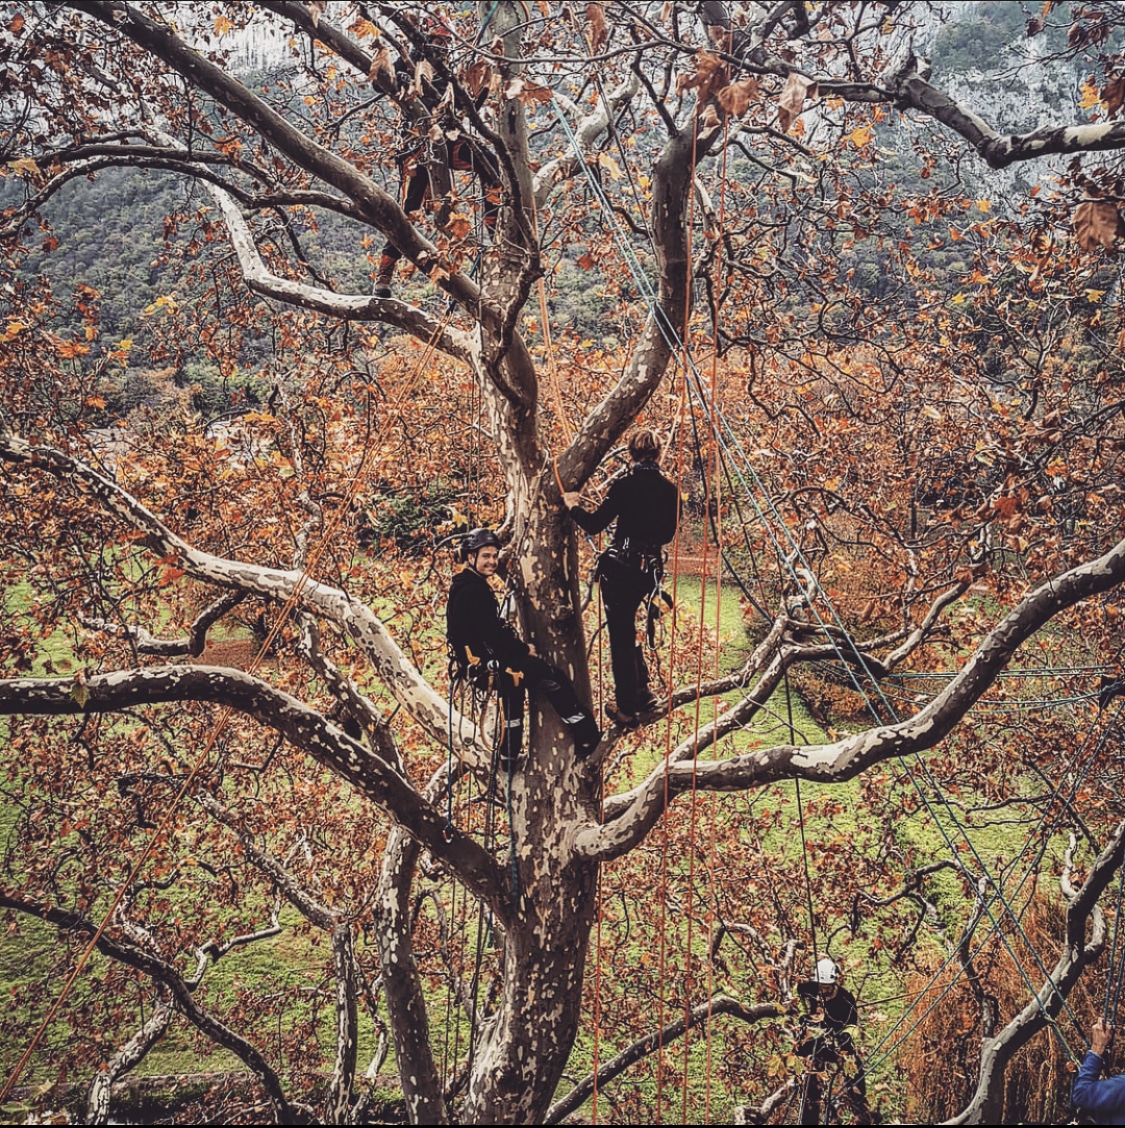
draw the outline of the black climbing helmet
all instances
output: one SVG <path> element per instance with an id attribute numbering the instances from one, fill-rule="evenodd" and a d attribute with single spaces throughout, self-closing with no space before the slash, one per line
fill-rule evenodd
<path id="1" fill-rule="evenodd" d="M 484 528 L 476 528 L 466 534 L 460 546 L 460 559 L 464 562 L 468 562 L 469 557 L 475 554 L 485 547 L 501 548 L 501 543 L 498 537 L 492 530 Z"/>

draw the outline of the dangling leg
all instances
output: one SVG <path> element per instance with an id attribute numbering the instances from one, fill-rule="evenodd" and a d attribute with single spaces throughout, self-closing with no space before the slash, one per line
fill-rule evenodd
<path id="1" fill-rule="evenodd" d="M 499 701 L 503 725 L 499 766 L 505 774 L 512 772 L 516 769 L 523 745 L 524 714 L 526 695 L 522 677 L 515 678 L 505 670 L 498 674 L 499 690 Z"/>
<path id="2" fill-rule="evenodd" d="M 429 178 L 424 166 L 419 160 L 420 152 L 409 156 L 403 166 L 403 175 L 406 189 L 403 210 L 409 214 L 417 210 L 422 206 L 429 188 Z M 390 298 L 392 294 L 392 285 L 394 273 L 402 253 L 389 239 L 383 246 L 372 295 L 379 298 Z"/>
<path id="3" fill-rule="evenodd" d="M 541 690 L 573 736 L 576 758 L 585 759 L 601 741 L 601 732 L 591 712 L 578 699 L 572 682 L 562 671 L 541 659 L 532 657 L 527 659 L 525 668 L 529 688 L 536 688 Z"/>

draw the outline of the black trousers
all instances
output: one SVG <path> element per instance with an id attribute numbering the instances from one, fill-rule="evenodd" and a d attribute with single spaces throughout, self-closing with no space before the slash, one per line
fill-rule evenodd
<path id="1" fill-rule="evenodd" d="M 866 1080 L 864 1071 L 860 1065 L 854 1041 L 846 1031 L 837 1034 L 833 1037 L 823 1035 L 807 1039 L 796 1048 L 798 1056 L 811 1058 L 815 1069 L 822 1072 L 829 1066 L 843 1066 L 849 1061 L 860 1068 L 854 1076 L 845 1076 L 846 1083 L 862 1097 L 866 1097 Z"/>
<path id="2" fill-rule="evenodd" d="M 494 227 L 499 210 L 499 204 L 496 197 L 500 186 L 499 178 L 494 168 L 476 153 L 464 140 L 451 143 L 449 149 L 452 169 L 459 171 L 471 171 L 478 177 L 484 196 L 483 215 L 485 226 Z M 423 161 L 424 151 L 420 149 L 407 159 L 404 169 L 411 169 L 409 175 L 405 174 L 405 195 L 402 209 L 409 214 L 421 208 L 430 189 L 430 178 Z M 392 242 L 387 241 L 382 250 L 383 258 L 397 263 L 403 254 Z"/>
<path id="3" fill-rule="evenodd" d="M 563 671 L 538 657 L 528 656 L 519 667 L 502 668 L 495 673 L 503 717 L 504 735 L 501 745 L 501 763 L 504 768 L 514 767 L 523 745 L 524 713 L 528 689 L 542 692 L 578 743 L 596 738 L 599 730 L 593 715 L 579 700 L 572 682 Z"/>
<path id="4" fill-rule="evenodd" d="M 642 646 L 636 640 L 636 613 L 654 588 L 655 580 L 653 573 L 619 563 L 602 562 L 600 579 L 609 642 L 617 708 L 623 712 L 633 714 L 637 712 L 642 698 L 648 695 L 650 677 Z"/>

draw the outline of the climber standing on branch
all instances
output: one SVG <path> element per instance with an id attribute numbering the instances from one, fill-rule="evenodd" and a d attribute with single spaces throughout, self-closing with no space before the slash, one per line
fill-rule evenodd
<path id="1" fill-rule="evenodd" d="M 505 724 L 501 756 L 501 765 L 510 771 L 515 768 L 523 743 L 524 705 L 528 689 L 541 691 L 573 735 L 576 757 L 584 760 L 597 746 L 602 736 L 591 712 L 579 702 L 573 683 L 562 671 L 539 657 L 534 647 L 524 642 L 501 616 L 497 598 L 489 582 L 498 570 L 500 541 L 490 529 L 474 529 L 461 544 L 461 557 L 467 566 L 453 577 L 447 605 L 447 637 L 455 662 L 461 673 L 478 684 L 490 679 L 499 696 Z"/>
<path id="2" fill-rule="evenodd" d="M 642 603 L 655 592 L 663 574 L 664 546 L 674 538 L 678 522 L 679 498 L 677 487 L 659 471 L 661 445 L 654 431 L 643 428 L 634 433 L 628 446 L 634 464 L 629 474 L 613 483 L 604 502 L 592 513 L 580 508 L 580 494 L 568 491 L 563 499 L 574 521 L 589 534 L 598 534 L 616 520 L 612 544 L 599 559 L 597 574 L 601 584 L 610 644 L 616 701 L 605 710 L 612 721 L 623 728 L 637 727 L 638 713 L 650 709 L 656 702 L 649 688 L 649 672 L 636 633 L 636 614 Z"/>

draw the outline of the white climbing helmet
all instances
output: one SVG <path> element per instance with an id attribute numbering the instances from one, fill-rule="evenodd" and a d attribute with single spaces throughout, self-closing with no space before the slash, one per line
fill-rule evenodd
<path id="1" fill-rule="evenodd" d="M 816 966 L 816 972 L 815 979 L 816 983 L 823 985 L 828 985 L 835 984 L 839 977 L 839 968 L 831 958 L 825 957 L 819 960 Z"/>

